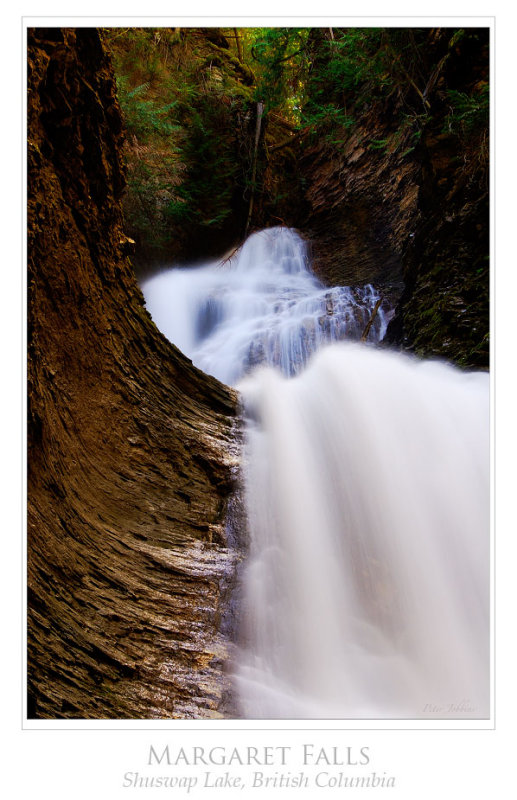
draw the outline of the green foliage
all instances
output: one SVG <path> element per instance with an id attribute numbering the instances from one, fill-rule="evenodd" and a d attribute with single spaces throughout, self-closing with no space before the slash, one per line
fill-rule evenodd
<path id="1" fill-rule="evenodd" d="M 311 29 L 287 28 L 260 28 L 251 30 L 251 56 L 254 61 L 258 77 L 254 99 L 264 103 L 266 113 L 273 109 L 280 109 L 289 117 L 294 120 L 298 119 L 306 73 L 308 68 L 307 51 L 307 40 Z"/>
<path id="2" fill-rule="evenodd" d="M 331 152 L 344 146 L 359 118 L 375 120 L 378 107 L 382 107 L 383 126 L 372 123 L 372 130 L 363 139 L 370 152 L 398 152 L 403 158 L 413 153 L 434 112 L 442 65 L 466 46 L 476 47 L 475 35 L 467 30 L 445 31 L 440 36 L 426 28 L 274 28 L 232 29 L 105 29 L 114 51 L 119 97 L 133 149 L 129 173 L 131 225 L 145 238 L 170 239 L 175 227 L 214 231 L 230 224 L 234 210 L 247 204 L 253 191 L 256 198 L 269 191 L 269 211 L 286 193 L 277 172 L 282 169 L 297 181 L 296 150 L 323 140 Z M 469 94 L 440 87 L 441 113 L 445 97 L 448 110 L 443 128 L 465 139 L 485 126 L 488 118 L 488 86 L 480 82 Z M 264 103 L 264 117 L 258 151 L 255 155 L 255 118 L 257 101 Z M 434 107 L 429 103 L 434 90 Z"/>
<path id="3" fill-rule="evenodd" d="M 338 128 L 346 130 L 352 127 L 357 116 L 376 103 L 386 101 L 395 94 L 401 99 L 406 113 L 400 120 L 401 128 L 407 124 L 407 119 L 411 117 L 413 126 L 418 127 L 418 117 L 422 112 L 422 93 L 418 86 L 419 82 L 424 87 L 423 68 L 421 54 L 423 35 L 419 30 L 346 28 L 348 29 L 312 29 L 306 43 L 307 51 L 306 60 L 309 65 L 303 92 L 303 107 L 299 124 L 311 130 L 315 137 L 325 136 L 328 141 L 335 141 Z M 374 140 L 370 145 L 371 149 L 382 149 L 388 142 Z"/>
<path id="4" fill-rule="evenodd" d="M 359 92 L 360 103 L 368 102 L 372 96 L 381 94 L 392 86 L 393 80 L 389 70 L 389 61 L 386 51 L 382 46 L 382 31 L 378 29 L 349 29 L 336 31 L 333 38 L 323 38 L 319 44 L 318 60 L 321 65 L 319 70 L 312 76 L 312 96 L 328 96 L 337 98 L 351 92 Z"/>
<path id="5" fill-rule="evenodd" d="M 170 240 L 170 233 L 164 223 L 167 203 L 174 197 L 175 189 L 174 185 L 177 181 L 177 159 L 164 150 L 151 154 L 143 154 L 139 157 L 129 159 L 128 180 L 128 191 L 126 195 L 125 210 L 126 221 L 130 235 L 140 243 L 145 243 L 150 251 L 166 248 Z"/>
<path id="6" fill-rule="evenodd" d="M 175 112 L 177 104 L 176 100 L 163 105 L 155 99 L 148 96 L 150 86 L 149 82 L 144 83 L 131 90 L 128 89 L 128 79 L 124 76 L 118 76 L 117 81 L 118 97 L 124 116 L 128 133 L 134 135 L 142 142 L 147 142 L 152 136 L 170 137 L 179 131 L 181 127 L 177 124 Z"/>
<path id="7" fill-rule="evenodd" d="M 329 141 L 343 141 L 343 133 L 354 125 L 355 113 L 375 98 L 387 95 L 393 88 L 394 78 L 390 68 L 393 58 L 385 44 L 386 33 L 380 29 L 328 29 L 270 28 L 266 29 L 254 29 L 251 38 L 251 53 L 254 60 L 257 79 L 255 98 L 264 101 L 266 111 L 276 110 L 299 128 L 312 133 L 314 137 L 324 137 Z"/>
<path id="8" fill-rule="evenodd" d="M 487 83 L 483 82 L 475 88 L 471 94 L 464 93 L 454 90 L 448 90 L 447 94 L 449 111 L 445 120 L 444 131 L 453 132 L 463 137 L 467 137 L 475 132 L 487 128 L 489 119 L 489 87 Z"/>
<path id="9" fill-rule="evenodd" d="M 240 81 L 241 74 L 233 68 L 231 51 L 212 46 L 210 39 L 199 29 L 176 31 L 169 29 L 130 29 L 109 34 L 115 65 L 119 98 L 128 134 L 129 190 L 126 206 L 126 216 L 133 238 L 148 252 L 173 243 L 178 234 L 178 227 L 195 229 L 199 226 L 212 230 L 222 227 L 231 214 L 238 196 L 244 194 L 250 158 L 249 153 L 239 140 L 242 135 L 249 135 L 247 120 L 254 90 Z"/>
<path id="10" fill-rule="evenodd" d="M 374 150 L 385 150 L 389 143 L 389 139 L 385 138 L 383 139 L 374 139 L 370 140 L 369 145 L 369 149 Z"/>
<path id="11" fill-rule="evenodd" d="M 191 205 L 188 197 L 182 197 L 183 193 L 180 188 L 178 192 L 178 196 L 171 200 L 170 201 L 165 208 L 165 216 L 173 222 L 181 224 L 190 221 L 192 217 Z"/>
<path id="12" fill-rule="evenodd" d="M 217 92 L 213 93 L 209 91 L 197 98 L 195 104 L 183 107 L 183 124 L 188 133 L 183 139 L 179 149 L 181 160 L 186 167 L 185 177 L 177 191 L 177 199 L 168 206 L 167 213 L 173 222 L 189 221 L 208 227 L 218 226 L 231 214 L 233 192 L 237 183 L 242 182 L 236 157 L 235 140 L 228 129 L 229 118 L 228 107 L 220 102 Z"/>

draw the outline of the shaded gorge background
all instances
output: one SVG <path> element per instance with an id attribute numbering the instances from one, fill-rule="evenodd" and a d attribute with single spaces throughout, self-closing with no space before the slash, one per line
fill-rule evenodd
<path id="1" fill-rule="evenodd" d="M 387 337 L 391 343 L 424 355 L 439 355 L 465 366 L 488 366 L 489 349 L 489 226 L 488 213 L 489 29 L 397 28 L 228 28 L 103 30 L 103 40 L 113 55 L 119 96 L 127 129 L 128 190 L 124 202 L 127 230 L 136 243 L 133 260 L 140 275 L 154 264 L 181 263 L 221 256 L 237 245 L 252 231 L 281 223 L 298 229 L 309 240 L 314 271 L 328 285 L 354 285 L 374 282 L 395 286 L 401 301 Z"/>

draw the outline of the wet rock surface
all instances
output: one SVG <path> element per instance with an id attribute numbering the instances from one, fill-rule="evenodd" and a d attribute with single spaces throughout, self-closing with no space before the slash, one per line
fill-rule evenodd
<path id="1" fill-rule="evenodd" d="M 120 154 L 123 132 L 111 67 L 95 30 L 34 29 L 29 31 L 28 126 L 28 716 L 39 718 L 140 718 L 217 716 L 228 685 L 224 673 L 231 633 L 221 634 L 222 598 L 230 591 L 238 549 L 228 541 L 225 514 L 237 467 L 236 393 L 199 371 L 157 331 L 145 308 L 128 259 L 120 207 L 126 179 Z"/>

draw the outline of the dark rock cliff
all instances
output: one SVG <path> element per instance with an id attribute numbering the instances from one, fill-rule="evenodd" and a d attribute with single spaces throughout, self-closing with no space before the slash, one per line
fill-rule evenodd
<path id="1" fill-rule="evenodd" d="M 403 251 L 414 228 L 418 212 L 417 205 L 418 188 L 416 184 L 417 166 L 414 159 L 404 154 L 408 144 L 407 138 L 400 140 L 394 138 L 383 153 L 370 148 L 371 140 L 384 140 L 396 131 L 388 113 L 380 114 L 377 108 L 361 117 L 339 152 L 323 141 L 307 149 L 301 162 L 301 168 L 307 182 L 306 197 L 310 208 L 302 225 L 313 244 L 315 269 L 328 284 L 348 284 L 380 281 L 384 283 L 401 281 Z"/>
<path id="2" fill-rule="evenodd" d="M 217 715 L 225 689 L 223 667 L 228 644 L 221 632 L 221 598 L 231 582 L 235 553 L 228 547 L 224 519 L 234 468 L 236 394 L 199 371 L 157 331 L 146 311 L 129 262 L 119 206 L 126 180 L 120 154 L 123 134 L 111 67 L 95 29 L 61 30 L 48 28 L 29 30 L 28 59 L 28 716 L 44 718 L 139 718 Z"/>
<path id="3" fill-rule="evenodd" d="M 419 354 L 445 357 L 465 367 L 489 367 L 489 162 L 488 117 L 474 126 L 476 110 L 474 102 L 462 109 L 451 109 L 451 97 L 476 98 L 488 89 L 488 29 L 471 29 L 452 47 L 447 48 L 447 30 L 436 36 L 434 46 L 442 51 L 443 67 L 429 98 L 431 112 L 422 132 L 421 140 L 415 154 L 418 165 L 418 223 L 404 255 L 403 263 L 405 286 L 396 315 L 388 331 L 387 341 L 398 344 Z"/>
<path id="4" fill-rule="evenodd" d="M 423 96 L 411 98 L 413 123 L 407 124 L 408 102 L 393 95 L 387 100 L 373 102 L 356 113 L 356 123 L 340 148 L 323 140 L 305 148 L 300 163 L 308 210 L 296 223 L 312 242 L 315 270 L 329 284 L 372 282 L 387 284 L 400 282 L 403 291 L 385 341 L 424 356 L 440 356 L 467 367 L 487 367 L 489 358 L 489 191 L 487 94 L 489 74 L 489 30 L 470 28 L 458 32 L 447 29 L 428 29 L 422 48 L 423 66 L 427 71 Z"/>

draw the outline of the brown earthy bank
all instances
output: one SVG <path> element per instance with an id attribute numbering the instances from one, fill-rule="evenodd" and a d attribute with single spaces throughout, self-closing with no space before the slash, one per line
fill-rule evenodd
<path id="1" fill-rule="evenodd" d="M 120 153 L 122 126 L 111 67 L 95 30 L 29 30 L 28 108 L 29 396 L 28 429 L 28 717 L 53 718 L 203 717 L 217 714 L 225 686 L 220 674 L 227 643 L 220 632 L 221 598 L 228 587 L 234 555 L 227 545 L 224 523 L 226 503 L 233 479 L 236 395 L 201 372 L 161 336 L 147 314 L 127 257 L 119 202 L 126 182 Z"/>

